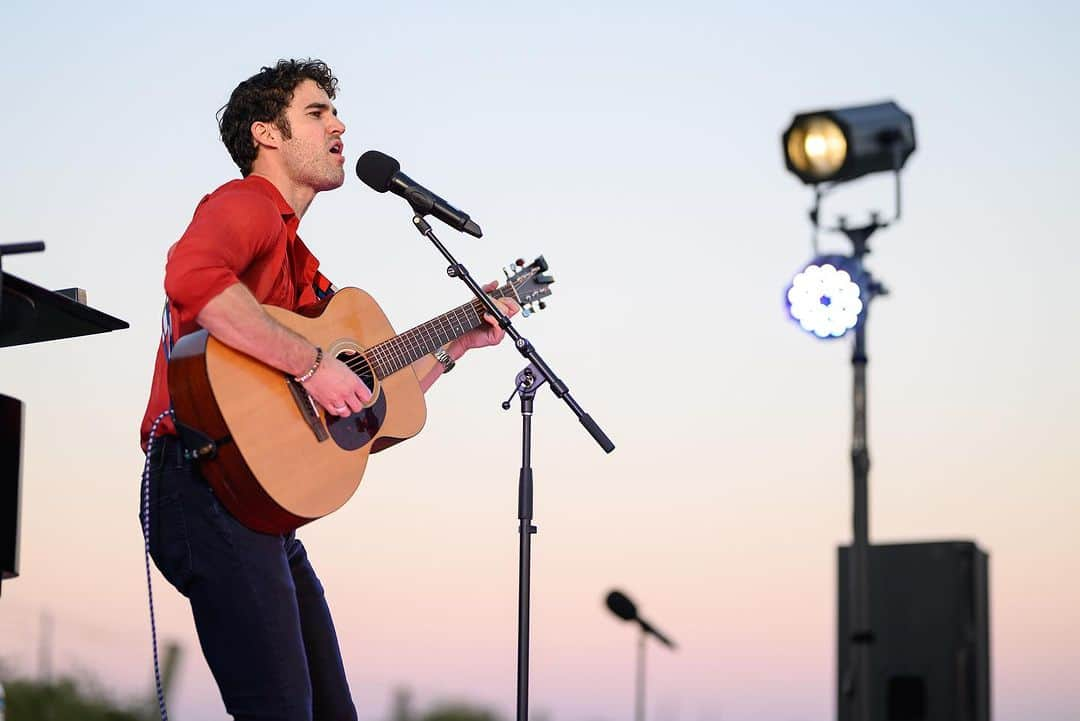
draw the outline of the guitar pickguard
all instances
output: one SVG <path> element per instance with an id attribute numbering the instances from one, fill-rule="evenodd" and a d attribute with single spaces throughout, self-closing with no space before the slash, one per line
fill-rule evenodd
<path id="1" fill-rule="evenodd" d="M 326 419 L 327 428 L 331 437 L 338 446 L 345 450 L 356 450 L 370 443 L 381 428 L 386 415 L 386 393 L 379 393 L 375 403 L 368 407 L 347 417 L 334 416 L 327 414 Z"/>

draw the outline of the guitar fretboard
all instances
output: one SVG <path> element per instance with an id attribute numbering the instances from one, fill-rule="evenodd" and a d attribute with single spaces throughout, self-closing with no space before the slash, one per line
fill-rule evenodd
<path id="1" fill-rule="evenodd" d="M 484 308 L 479 298 L 467 303 L 370 348 L 364 354 L 377 378 L 385 378 L 482 324 Z M 492 298 L 513 297 L 514 293 L 508 285 L 488 293 Z"/>

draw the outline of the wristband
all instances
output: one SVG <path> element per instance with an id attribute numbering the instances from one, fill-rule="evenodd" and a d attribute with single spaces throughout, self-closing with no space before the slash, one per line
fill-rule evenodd
<path id="1" fill-rule="evenodd" d="M 304 383 L 314 375 L 320 366 L 323 359 L 323 349 L 320 347 L 316 347 L 316 354 L 315 359 L 312 365 L 304 374 L 294 377 L 295 382 Z"/>

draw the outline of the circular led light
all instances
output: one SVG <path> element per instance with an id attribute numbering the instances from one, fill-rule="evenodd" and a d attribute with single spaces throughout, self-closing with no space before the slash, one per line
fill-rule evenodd
<path id="1" fill-rule="evenodd" d="M 841 257 L 816 259 L 795 276 L 786 294 L 789 313 L 800 325 L 805 330 L 820 338 L 839 338 L 856 326 L 863 308 L 862 290 L 847 271 L 840 267 L 846 259 Z"/>

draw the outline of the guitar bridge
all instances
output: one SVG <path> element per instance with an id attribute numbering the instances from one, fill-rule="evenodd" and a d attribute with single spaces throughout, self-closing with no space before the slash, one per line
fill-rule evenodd
<path id="1" fill-rule="evenodd" d="M 306 392 L 300 383 L 291 378 L 286 378 L 286 382 L 290 392 L 304 421 L 315 436 L 317 442 L 323 442 L 329 439 L 329 433 L 321 421 L 316 404 Z"/>

